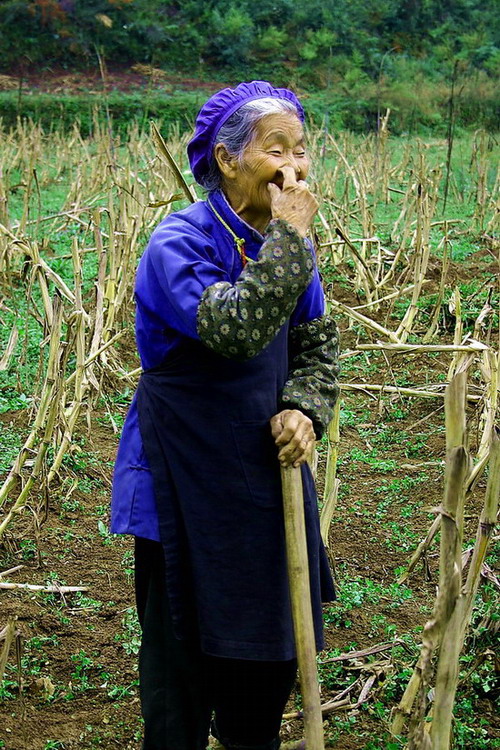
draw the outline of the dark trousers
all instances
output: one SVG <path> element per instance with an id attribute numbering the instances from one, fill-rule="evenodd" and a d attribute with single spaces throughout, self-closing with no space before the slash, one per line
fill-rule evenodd
<path id="1" fill-rule="evenodd" d="M 174 636 L 166 595 L 163 550 L 159 543 L 136 537 L 135 572 L 137 608 L 143 633 L 139 661 L 141 706 L 145 725 L 143 750 L 205 750 L 213 714 L 212 732 L 228 750 L 279 750 L 279 730 L 283 711 L 294 684 L 296 673 L 296 660 L 280 662 L 237 660 L 209 656 L 201 652 L 198 642 L 180 641 Z"/>

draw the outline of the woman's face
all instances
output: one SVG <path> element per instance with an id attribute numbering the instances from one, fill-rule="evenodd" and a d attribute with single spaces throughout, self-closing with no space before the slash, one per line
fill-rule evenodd
<path id="1" fill-rule="evenodd" d="M 231 159 L 224 171 L 224 187 L 229 201 L 234 210 L 246 221 L 259 230 L 264 230 L 271 216 L 270 195 L 267 186 L 271 181 L 281 187 L 283 183 L 282 167 L 293 166 L 298 180 L 306 179 L 309 169 L 309 160 L 305 151 L 303 127 L 299 119 L 294 114 L 282 113 L 266 115 L 257 123 L 253 139 L 245 149 L 242 159 Z"/>

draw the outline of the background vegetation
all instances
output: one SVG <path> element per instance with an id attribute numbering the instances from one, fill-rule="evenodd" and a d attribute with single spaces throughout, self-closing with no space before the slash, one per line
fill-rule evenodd
<path id="1" fill-rule="evenodd" d="M 306 4 L 296 0 L 147 0 L 5 0 L 0 7 L 0 70 L 21 77 L 34 68 L 48 73 L 55 68 L 86 70 L 106 61 L 109 66 L 149 65 L 190 79 L 229 83 L 259 77 L 314 93 L 311 105 L 316 120 L 328 115 L 333 127 L 362 131 L 376 128 L 381 109 L 392 108 L 392 125 L 396 132 L 445 130 L 451 86 L 456 100 L 455 115 L 458 125 L 496 129 L 500 120 L 500 97 L 497 84 L 500 68 L 500 5 L 494 0 L 366 0 L 312 0 Z M 29 116 L 12 94 L 3 96 L 0 112 L 9 124 L 14 105 L 18 114 Z M 171 94 L 162 86 L 151 107 L 169 110 Z M 124 103 L 131 108 L 124 119 L 134 114 L 135 103 Z M 46 110 L 47 102 L 38 102 L 38 112 Z M 69 102 L 64 109 L 75 110 Z"/>

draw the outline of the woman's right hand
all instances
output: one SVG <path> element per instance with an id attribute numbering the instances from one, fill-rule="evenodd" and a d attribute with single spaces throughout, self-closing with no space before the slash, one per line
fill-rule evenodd
<path id="1" fill-rule="evenodd" d="M 294 167 L 287 166 L 281 169 L 284 178 L 282 188 L 272 182 L 267 185 L 271 198 L 271 204 L 272 218 L 284 220 L 295 228 L 301 236 L 305 237 L 311 225 L 319 205 L 315 197 L 310 191 L 306 182 L 302 180 L 297 180 Z"/>
<path id="2" fill-rule="evenodd" d="M 285 409 L 270 419 L 272 435 L 279 450 L 278 459 L 283 467 L 297 467 L 308 460 L 315 446 L 316 437 L 311 419 L 299 410 L 295 409 Z"/>

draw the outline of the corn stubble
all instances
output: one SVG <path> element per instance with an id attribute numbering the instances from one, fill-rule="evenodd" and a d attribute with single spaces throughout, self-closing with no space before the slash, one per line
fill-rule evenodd
<path id="1" fill-rule="evenodd" d="M 407 578 L 441 527 L 440 580 L 434 611 L 424 631 L 421 653 L 400 705 L 394 709 L 391 729 L 397 735 L 408 730 L 410 747 L 446 750 L 450 747 L 452 709 L 458 677 L 458 663 L 498 508 L 500 473 L 500 442 L 497 428 L 499 344 L 492 336 L 493 305 L 486 304 L 476 319 L 473 336 L 463 334 L 463 318 L 458 288 L 453 296 L 455 326 L 452 345 L 437 340 L 453 238 L 466 231 L 463 220 L 439 215 L 442 168 L 430 168 L 425 143 L 408 142 L 396 159 L 392 153 L 386 118 L 378 134 L 361 140 L 346 134 L 336 138 L 325 132 L 310 133 L 315 171 L 313 187 L 322 204 L 316 227 L 320 263 L 348 266 L 353 290 L 361 292 L 365 304 L 352 307 L 329 297 L 330 309 L 364 336 L 343 358 L 364 356 L 365 350 L 411 358 L 413 352 L 438 352 L 447 367 L 447 383 L 408 388 L 385 384 L 392 381 L 389 358 L 380 383 L 342 382 L 342 389 L 385 397 L 445 399 L 447 450 L 444 497 L 430 530 L 408 563 Z M 7 305 L 10 288 L 23 284 L 29 312 L 43 332 L 29 433 L 0 489 L 0 540 L 14 522 L 29 524 L 36 497 L 50 497 L 49 488 L 64 476 L 63 458 L 70 452 L 82 416 L 90 426 L 100 396 L 125 383 L 134 386 L 140 368 L 129 372 L 116 345 L 128 331 L 133 315 L 133 284 L 137 259 L 153 227 L 168 213 L 181 194 L 196 196 L 167 158 L 183 165 L 186 138 L 174 133 L 168 140 L 168 157 L 156 152 L 154 141 L 132 125 L 127 142 L 122 144 L 96 122 L 92 139 L 83 140 L 76 125 L 71 135 L 45 134 L 33 123 L 20 123 L 13 132 L 3 133 L 0 166 L 0 284 Z M 479 131 L 475 136 L 469 178 L 475 183 L 473 227 L 499 252 L 493 235 L 498 226 L 499 173 L 489 181 L 488 137 Z M 471 548 L 467 574 L 461 557 L 464 500 L 489 465 L 489 479 L 475 543 Z M 330 426 L 321 531 L 326 543 L 340 483 L 336 470 L 339 440 L 339 405 Z M 427 329 L 423 331 L 418 303 L 429 282 L 431 232 L 442 232 L 440 277 L 436 302 Z M 324 713 L 356 707 L 367 700 L 375 679 L 371 674 L 322 707 Z M 20 335 L 15 324 L 0 355 L 0 370 L 11 368 L 15 355 L 25 362 L 30 334 Z M 62 232 L 72 238 L 63 257 L 71 261 L 74 275 L 71 284 L 51 267 L 51 244 Z M 375 213 L 376 202 L 397 204 L 397 216 L 391 231 L 392 250 L 379 238 Z M 472 401 L 481 412 L 479 449 L 473 458 L 467 446 L 466 405 Z M 52 184 L 67 185 L 57 210 L 44 213 L 44 194 Z M 405 298 L 410 301 L 396 329 L 379 314 Z M 89 254 L 98 257 L 92 292 L 82 283 Z M 13 221 L 9 204 L 14 190 L 23 190 L 22 210 Z M 8 623 L 0 635 L 4 642 L 0 664 L 4 665 L 6 646 L 14 640 L 14 623 Z M 451 175 L 449 197 L 464 202 L 464 196 Z M 480 372 L 481 386 L 466 385 L 471 367 Z M 430 712 L 426 697 L 434 684 L 434 700 Z"/>

